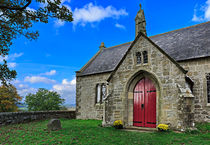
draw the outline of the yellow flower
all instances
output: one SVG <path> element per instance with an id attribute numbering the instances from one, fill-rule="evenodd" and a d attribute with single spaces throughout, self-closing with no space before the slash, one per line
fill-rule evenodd
<path id="1" fill-rule="evenodd" d="M 167 131 L 169 127 L 167 126 L 169 125 L 164 124 L 160 124 L 156 127 L 158 127 L 158 129 L 166 131 L 166 129 Z"/>
<path id="2" fill-rule="evenodd" d="M 123 124 L 122 120 L 118 120 L 114 121 L 114 124 L 112 125 L 116 126 L 123 125 Z"/>

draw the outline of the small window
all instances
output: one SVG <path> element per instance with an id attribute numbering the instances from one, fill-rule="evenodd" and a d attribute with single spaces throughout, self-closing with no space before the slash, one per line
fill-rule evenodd
<path id="1" fill-rule="evenodd" d="M 97 84 L 97 92 L 96 103 L 100 103 L 101 101 L 101 85 L 99 84 Z"/>
<path id="2" fill-rule="evenodd" d="M 102 99 L 104 100 L 106 97 L 106 85 L 104 83 L 102 86 Z"/>
<path id="3" fill-rule="evenodd" d="M 148 55 L 147 51 L 143 51 L 143 63 L 148 63 Z"/>
<path id="4" fill-rule="evenodd" d="M 106 98 L 106 94 L 108 93 L 106 93 L 107 89 L 106 91 L 106 85 L 104 84 L 97 84 L 96 87 L 96 103 L 102 103 L 105 98 Z"/>
<path id="5" fill-rule="evenodd" d="M 208 73 L 206 77 L 207 81 L 207 103 L 210 103 L 210 73 L 209 74 Z"/>
<path id="6" fill-rule="evenodd" d="M 137 63 L 137 64 L 141 64 L 141 54 L 142 53 L 138 52 L 136 53 Z"/>

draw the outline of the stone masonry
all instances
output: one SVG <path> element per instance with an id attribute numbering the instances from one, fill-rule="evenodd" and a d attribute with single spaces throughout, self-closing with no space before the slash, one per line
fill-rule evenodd
<path id="1" fill-rule="evenodd" d="M 75 111 L 37 111 L 33 112 L 33 111 L 31 112 L 10 112 L 0 113 L 0 126 L 11 124 L 16 124 L 29 122 L 34 121 L 42 120 L 47 119 L 58 118 L 62 118 L 75 119 L 76 117 Z"/>
<path id="2" fill-rule="evenodd" d="M 193 93 L 195 97 L 194 104 L 195 102 L 195 121 L 200 122 L 210 122 L 210 104 L 207 103 L 207 85 L 206 74 L 209 73 L 210 73 L 210 58 L 203 58 L 199 59 L 190 60 L 179 62 L 186 70 L 189 70 L 187 74 L 194 82 Z"/>
<path id="3" fill-rule="evenodd" d="M 76 111 L 77 119 L 97 119 L 102 120 L 103 114 L 103 104 L 97 103 L 96 102 L 96 85 L 100 83 L 106 83 L 106 81 L 109 75 L 109 73 L 104 73 L 106 74 L 91 75 L 89 76 L 77 77 L 76 90 Z"/>

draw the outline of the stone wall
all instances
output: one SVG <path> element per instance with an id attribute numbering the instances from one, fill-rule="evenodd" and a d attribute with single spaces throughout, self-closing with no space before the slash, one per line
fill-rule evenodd
<path id="1" fill-rule="evenodd" d="M 106 81 L 109 75 L 109 73 L 105 73 L 103 74 L 91 75 L 87 76 L 79 77 L 76 78 L 76 113 L 77 119 L 97 119 L 102 120 L 103 112 L 103 104 L 97 103 L 96 102 L 96 85 L 99 84 L 106 83 Z"/>
<path id="2" fill-rule="evenodd" d="M 28 122 L 40 120 L 46 119 L 57 118 L 61 118 L 76 119 L 76 115 L 75 111 L 38 111 L 34 112 L 16 112 L 0 113 L 0 126 L 11 124 L 15 124 Z"/>
<path id="3" fill-rule="evenodd" d="M 185 75 L 167 56 L 162 53 L 153 45 L 145 38 L 141 37 L 136 43 L 123 61 L 119 68 L 115 73 L 110 83 L 110 87 L 114 91 L 108 100 L 108 105 L 106 111 L 107 112 L 106 121 L 111 124 L 116 120 L 120 119 L 124 121 L 128 125 L 132 125 L 133 117 L 133 93 L 132 95 L 133 90 L 129 91 L 128 86 L 132 84 L 131 80 L 139 79 L 136 82 L 140 79 L 141 75 L 149 77 L 155 83 L 157 91 L 157 124 L 161 123 L 170 124 L 171 127 L 179 129 L 184 127 L 184 118 L 180 118 L 180 114 L 184 113 L 178 108 L 178 103 L 180 99 L 180 93 L 177 84 L 185 88 Z M 149 62 L 146 64 L 136 64 L 136 52 L 142 52 L 147 50 L 148 54 Z"/>
<path id="4" fill-rule="evenodd" d="M 210 58 L 199 58 L 201 59 L 196 59 L 185 61 L 179 62 L 185 69 L 189 71 L 187 74 L 194 82 L 193 93 L 195 96 L 195 101 L 194 99 L 195 107 L 195 121 L 200 122 L 210 122 L 210 104 L 207 103 L 207 86 L 206 73 L 210 73 Z"/>

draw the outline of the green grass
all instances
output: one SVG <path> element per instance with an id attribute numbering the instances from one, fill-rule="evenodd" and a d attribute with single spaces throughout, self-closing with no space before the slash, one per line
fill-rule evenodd
<path id="1" fill-rule="evenodd" d="M 79 144 L 102 145 L 137 145 L 135 144 L 150 145 L 181 144 L 209 145 L 210 141 L 210 124 L 199 124 L 197 125 L 201 133 L 194 134 L 188 133 L 181 133 L 167 132 L 163 133 L 159 132 L 149 133 L 131 132 L 120 130 L 115 129 L 111 127 L 105 128 L 100 127 L 101 121 L 93 120 L 73 120 L 61 119 L 62 125 L 62 130 L 52 132 L 48 132 L 46 128 L 48 121 L 43 121 L 35 122 L 24 124 L 12 125 L 0 127 L 0 144 L 18 144 L 22 145 L 27 144 L 51 144 L 49 145 L 56 144 Z"/>

